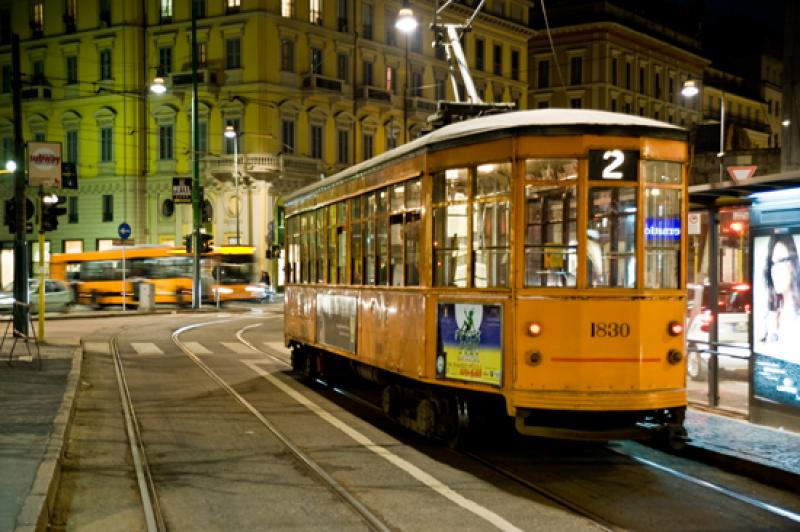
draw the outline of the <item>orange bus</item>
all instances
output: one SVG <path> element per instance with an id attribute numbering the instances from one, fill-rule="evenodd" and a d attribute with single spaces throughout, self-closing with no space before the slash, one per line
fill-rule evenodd
<path id="1" fill-rule="evenodd" d="M 98 308 L 110 305 L 138 305 L 139 285 L 144 282 L 154 285 L 155 303 L 167 303 L 182 306 L 191 304 L 192 273 L 193 267 L 192 256 L 183 248 L 159 246 L 132 246 L 123 248 L 115 247 L 110 250 L 52 255 L 50 265 L 51 277 L 70 283 L 74 290 L 76 303 Z M 207 302 L 241 300 L 260 300 L 266 298 L 266 287 L 256 284 L 256 265 L 253 246 L 221 246 L 201 255 L 200 271 L 203 299 Z"/>

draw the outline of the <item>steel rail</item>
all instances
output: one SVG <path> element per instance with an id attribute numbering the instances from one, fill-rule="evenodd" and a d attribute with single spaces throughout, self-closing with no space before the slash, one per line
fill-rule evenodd
<path id="1" fill-rule="evenodd" d="M 124 416 L 126 429 L 138 486 L 148 532 L 166 532 L 166 527 L 157 495 L 154 482 L 147 459 L 139 424 L 128 385 L 124 367 L 117 344 L 118 335 L 114 335 L 109 342 L 110 351 L 114 365 L 118 388 Z"/>
<path id="2" fill-rule="evenodd" d="M 291 441 L 289 437 L 269 420 L 220 376 L 207 365 L 179 339 L 180 335 L 190 330 L 210 325 L 219 324 L 221 321 L 215 321 L 189 325 L 179 328 L 172 333 L 172 340 L 178 348 L 216 383 L 248 411 L 278 439 L 290 452 L 299 461 L 315 474 L 338 496 L 355 510 L 372 530 L 383 532 L 390 532 L 390 528 L 376 515 L 327 472 L 322 466 Z M 263 352 L 249 344 L 247 345 L 257 352 Z"/>

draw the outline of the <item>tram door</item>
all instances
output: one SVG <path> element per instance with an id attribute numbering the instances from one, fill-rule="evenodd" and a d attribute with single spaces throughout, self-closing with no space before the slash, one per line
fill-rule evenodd
<path id="1" fill-rule="evenodd" d="M 690 213 L 688 228 L 688 266 L 686 331 L 687 351 L 687 384 L 690 402 L 748 414 L 750 339 L 749 329 L 752 310 L 752 294 L 750 264 L 750 223 L 748 206 L 716 207 L 714 211 L 694 211 Z M 716 231 L 710 231 L 709 221 L 712 217 L 716 219 Z M 712 277 L 716 277 L 716 283 L 712 283 Z"/>

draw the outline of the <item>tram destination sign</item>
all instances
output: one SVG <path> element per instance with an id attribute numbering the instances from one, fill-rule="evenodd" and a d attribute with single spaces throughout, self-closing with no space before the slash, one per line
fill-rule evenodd
<path id="1" fill-rule="evenodd" d="M 607 150 L 589 150 L 589 179 L 593 180 L 614 181 L 636 181 L 638 178 L 638 166 L 640 155 L 640 151 L 634 150 L 605 149 Z"/>

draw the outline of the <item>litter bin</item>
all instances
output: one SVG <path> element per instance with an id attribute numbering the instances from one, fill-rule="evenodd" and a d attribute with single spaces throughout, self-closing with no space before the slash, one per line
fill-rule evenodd
<path id="1" fill-rule="evenodd" d="M 155 293 L 153 284 L 145 282 L 138 283 L 138 312 L 149 312 L 154 310 L 155 302 Z"/>

